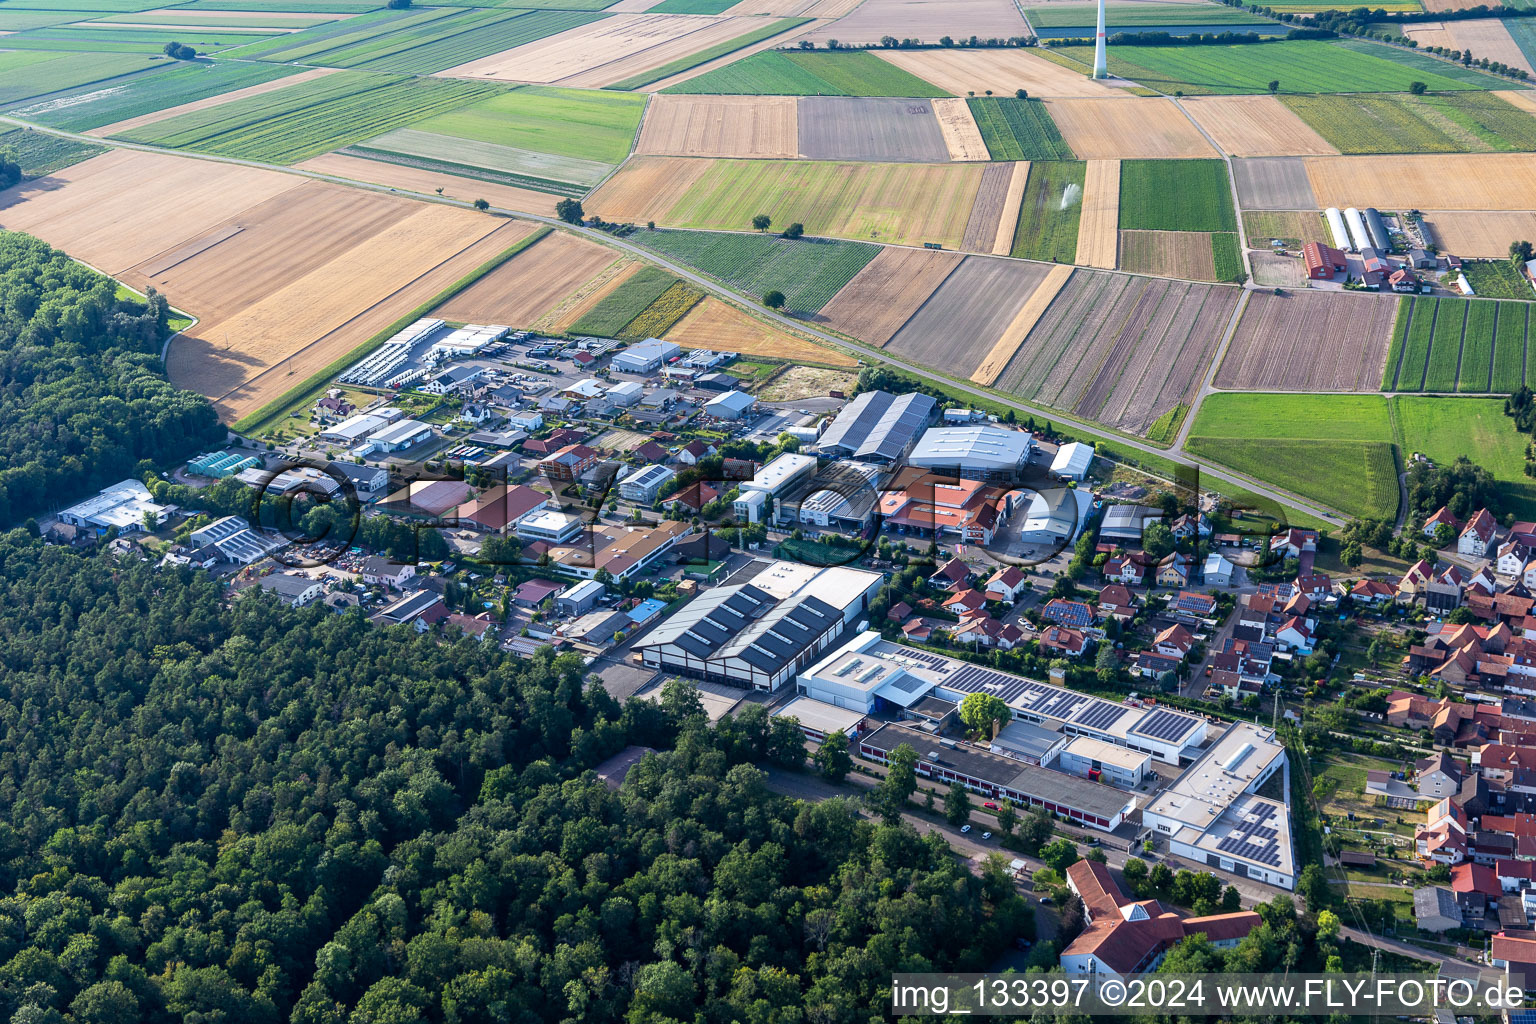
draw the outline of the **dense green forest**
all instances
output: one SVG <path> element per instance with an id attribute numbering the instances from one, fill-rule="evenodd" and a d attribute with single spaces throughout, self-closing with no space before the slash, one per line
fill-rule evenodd
<path id="1" fill-rule="evenodd" d="M 754 762 L 785 751 L 760 707 L 708 729 L 691 687 L 618 707 L 572 655 L 521 662 L 467 638 L 449 643 L 315 607 L 294 611 L 259 593 L 231 601 L 203 574 L 51 548 L 18 529 L 0 538 L 0 595 L 9 625 L 0 710 L 0 1017 L 21 1021 L 146 1022 L 662 1021 L 865 1022 L 882 1015 L 878 991 L 893 970 L 985 966 L 1029 914 L 1000 865 L 978 878 L 936 838 L 866 820 L 845 800 L 803 805 L 771 794 Z M 632 742 L 663 749 L 636 766 L 622 792 L 612 792 L 587 769 Z"/>
<path id="2" fill-rule="evenodd" d="M 203 397 L 175 388 L 165 379 L 158 352 L 167 332 L 168 308 L 163 296 L 151 294 L 147 303 L 117 298 L 115 284 L 29 235 L 0 231 L 0 466 L 0 523 L 8 523 L 52 506 L 73 502 L 92 490 L 134 474 L 143 460 L 162 462 L 181 458 L 225 437 L 212 407 Z"/>

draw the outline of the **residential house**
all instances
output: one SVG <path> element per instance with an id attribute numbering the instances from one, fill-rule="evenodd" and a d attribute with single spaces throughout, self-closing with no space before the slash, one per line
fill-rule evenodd
<path id="1" fill-rule="evenodd" d="M 1458 538 L 1457 549 L 1460 555 L 1471 558 L 1482 558 L 1488 555 L 1497 534 L 1497 527 L 1495 519 L 1487 509 L 1479 509 L 1470 518 Z"/>
<path id="2" fill-rule="evenodd" d="M 1010 604 L 1015 603 L 1023 593 L 1029 589 L 1028 579 L 1021 570 L 1014 566 L 1008 566 L 998 570 L 987 582 L 986 589 L 988 599 Z"/>
<path id="3" fill-rule="evenodd" d="M 1377 605 L 1392 601 L 1396 594 L 1396 588 L 1382 581 L 1362 579 L 1355 582 L 1348 590 L 1348 596 L 1356 602 L 1373 605 Z"/>
<path id="4" fill-rule="evenodd" d="M 259 588 L 275 595 L 283 603 L 292 607 L 302 607 L 324 596 L 324 587 L 320 581 L 294 574 L 276 573 L 257 580 Z"/>
<path id="5" fill-rule="evenodd" d="M 1493 869 L 1487 865 L 1472 863 L 1459 863 L 1452 868 L 1450 887 L 1465 917 L 1480 920 L 1487 914 L 1491 902 L 1495 904 L 1503 890 Z"/>
<path id="6" fill-rule="evenodd" d="M 1052 600 L 1045 605 L 1041 612 L 1042 619 L 1049 622 L 1082 628 L 1091 626 L 1095 618 L 1093 609 L 1085 603 L 1057 598 Z"/>
<path id="7" fill-rule="evenodd" d="M 1463 809 L 1449 797 L 1433 804 L 1427 813 L 1425 823 L 1415 831 L 1415 852 L 1420 859 L 1453 866 L 1461 864 L 1467 858 L 1468 846 L 1468 821 Z"/>
<path id="8" fill-rule="evenodd" d="M 1129 619 L 1134 617 L 1135 596 L 1123 585 L 1112 583 L 1103 587 L 1099 594 L 1099 617 L 1110 616 L 1119 619 Z"/>
<path id="9" fill-rule="evenodd" d="M 706 506 L 720 497 L 720 492 L 702 481 L 698 481 L 684 488 L 664 500 L 663 504 L 677 510 L 683 510 L 690 514 L 697 514 Z"/>
<path id="10" fill-rule="evenodd" d="M 1497 573 L 1502 576 L 1511 577 L 1521 576 L 1525 571 L 1527 564 L 1531 562 L 1531 547 L 1521 540 L 1512 538 L 1499 545 L 1495 565 Z"/>
<path id="11" fill-rule="evenodd" d="M 679 462 L 686 465 L 692 466 L 716 454 L 715 446 L 696 439 L 679 448 L 674 457 Z"/>
<path id="12" fill-rule="evenodd" d="M 1415 918 L 1418 927 L 1425 931 L 1437 933 L 1462 926 L 1463 915 L 1454 893 L 1449 889 L 1442 886 L 1425 886 L 1415 890 L 1413 899 Z"/>
<path id="13" fill-rule="evenodd" d="M 962 616 L 983 610 L 986 602 L 986 597 L 979 591 L 968 588 L 955 593 L 943 602 L 944 609 L 954 614 Z"/>
<path id="14" fill-rule="evenodd" d="M 1041 649 L 1048 652 L 1074 658 L 1081 656 L 1086 649 L 1088 642 L 1086 635 L 1080 631 L 1066 626 L 1051 625 L 1041 631 L 1037 641 Z"/>
<path id="15" fill-rule="evenodd" d="M 968 586 L 973 574 L 971 568 L 962 560 L 958 558 L 951 558 L 929 577 L 930 584 L 941 589 L 951 589 Z"/>
<path id="16" fill-rule="evenodd" d="M 415 565 L 396 563 L 386 556 L 374 555 L 364 559 L 359 574 L 365 584 L 381 585 L 396 589 L 402 588 L 404 584 L 416 575 Z"/>
<path id="17" fill-rule="evenodd" d="M 1191 573 L 1191 561 L 1184 553 L 1175 552 L 1166 559 L 1158 568 L 1156 580 L 1158 586 L 1171 588 L 1176 587 L 1182 588 L 1190 585 Z"/>
<path id="18" fill-rule="evenodd" d="M 1134 555 L 1110 558 L 1104 564 L 1102 571 L 1106 580 L 1113 580 L 1126 585 L 1143 585 L 1146 575 L 1146 567 L 1141 559 Z"/>
<path id="19" fill-rule="evenodd" d="M 1134 666 L 1134 670 L 1143 677 L 1155 679 L 1159 678 L 1166 672 L 1177 672 L 1182 663 L 1182 658 L 1164 654 L 1151 650 L 1144 650 L 1136 654 Z"/>
<path id="20" fill-rule="evenodd" d="M 1315 530 L 1292 527 L 1270 539 L 1270 550 L 1286 558 L 1300 559 L 1304 553 L 1316 553 L 1319 535 Z"/>
<path id="21" fill-rule="evenodd" d="M 1436 535 L 1438 527 L 1443 524 L 1450 528 L 1454 534 L 1459 534 L 1463 527 L 1461 521 L 1450 512 L 1448 507 L 1443 506 L 1426 519 L 1422 528 L 1422 532 L 1425 537 L 1433 539 Z"/>
<path id="22" fill-rule="evenodd" d="M 1274 637 L 1276 644 L 1288 650 L 1304 654 L 1310 654 L 1315 644 L 1312 620 L 1293 616 L 1286 620 L 1275 632 Z"/>
<path id="23" fill-rule="evenodd" d="M 1176 624 L 1166 628 L 1157 635 L 1152 644 L 1152 650 L 1163 655 L 1180 659 L 1187 657 L 1195 643 L 1193 636 L 1183 625 Z"/>

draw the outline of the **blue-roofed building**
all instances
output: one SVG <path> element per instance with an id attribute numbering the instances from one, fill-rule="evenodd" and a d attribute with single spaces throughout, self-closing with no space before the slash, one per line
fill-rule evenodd
<path id="1" fill-rule="evenodd" d="M 637 625 L 642 625 L 654 619 L 666 606 L 666 602 L 653 598 L 647 598 L 626 613 L 630 620 Z"/>
<path id="2" fill-rule="evenodd" d="M 1081 628 L 1091 626 L 1094 620 L 1093 609 L 1085 603 L 1060 599 L 1052 599 L 1042 611 L 1042 618 L 1055 623 Z"/>

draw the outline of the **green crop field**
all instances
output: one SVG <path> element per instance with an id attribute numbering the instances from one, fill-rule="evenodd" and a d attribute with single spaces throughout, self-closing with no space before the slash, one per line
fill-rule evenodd
<path id="1" fill-rule="evenodd" d="M 1525 519 L 1536 517 L 1536 482 L 1524 475 L 1524 451 L 1532 438 L 1515 430 L 1511 419 L 1503 414 L 1503 399 L 1489 398 L 1407 396 L 1391 399 L 1402 452 L 1420 452 L 1437 464 L 1448 464 L 1463 455 L 1489 471 L 1499 482 L 1506 504 L 1505 510 Z"/>
<path id="2" fill-rule="evenodd" d="M 789 18 L 766 23 L 747 33 L 694 52 L 654 68 L 606 86 L 608 90 L 624 91 L 638 89 L 691 69 L 808 23 L 813 19 L 799 18 Z"/>
<path id="3" fill-rule="evenodd" d="M 717 15 L 734 5 L 739 0 L 664 0 L 659 4 L 649 8 L 647 13 L 683 14 L 696 15 Z"/>
<path id="4" fill-rule="evenodd" d="M 465 12 L 451 8 L 415 8 L 417 9 L 376 11 L 340 21 L 324 23 L 313 28 L 243 47 L 227 55 L 241 59 L 258 59 L 276 62 L 317 63 L 326 55 L 391 38 L 408 38 L 412 33 L 430 31 L 432 24 L 462 16 Z"/>
<path id="5" fill-rule="evenodd" d="M 1075 155 L 1064 141 L 1044 104 L 1040 100 L 1027 99 L 982 97 L 969 99 L 968 104 L 993 161 L 1046 160 L 1072 160 Z"/>
<path id="6" fill-rule="evenodd" d="M 1362 39 L 1343 39 L 1332 43 L 1335 47 L 1386 60 L 1415 72 L 1414 77 L 1427 83 L 1431 91 L 1441 91 L 1440 87 L 1433 84 L 1423 75 L 1431 74 L 1460 82 L 1478 89 L 1516 89 L 1525 87 L 1512 80 L 1413 50 L 1390 46 Z M 1399 91 L 1384 89 L 1380 91 Z"/>
<path id="7" fill-rule="evenodd" d="M 1507 260 L 1470 261 L 1464 261 L 1462 270 L 1477 296 L 1487 298 L 1515 299 L 1529 301 L 1536 298 L 1531 283 Z"/>
<path id="8" fill-rule="evenodd" d="M 1402 303 L 1384 375 L 1383 390 L 1407 392 L 1418 391 L 1506 392 L 1516 390 L 1526 378 L 1528 310 L 1531 304 L 1522 302 L 1419 297 Z"/>
<path id="9" fill-rule="evenodd" d="M 130 118 L 295 74 L 301 68 L 248 62 L 176 62 L 159 70 L 135 76 L 110 90 L 87 87 L 73 91 L 65 97 L 9 110 L 11 115 L 68 131 L 83 132 Z"/>
<path id="10" fill-rule="evenodd" d="M 1350 0 L 1283 0 L 1269 6 L 1278 14 L 1291 13 L 1301 15 L 1310 15 L 1329 10 L 1351 10 L 1360 5 Z M 1425 9 L 1419 0 L 1381 0 L 1372 6 L 1372 10 L 1384 10 L 1390 12 L 1420 12 Z"/>
<path id="11" fill-rule="evenodd" d="M 425 120 L 412 126 L 415 130 L 540 153 L 617 164 L 628 156 L 646 104 L 646 98 L 608 92 L 529 86 L 497 94 L 480 101 Z"/>
<path id="12" fill-rule="evenodd" d="M 119 55 L 33 51 L 0 51 L 0 104 L 8 104 L 134 73 L 167 63 L 164 58 L 155 59 L 141 54 L 123 54 Z"/>
<path id="13" fill-rule="evenodd" d="M 690 266 L 756 299 L 775 289 L 786 296 L 784 311 L 798 317 L 811 317 L 879 253 L 880 247 L 860 242 L 818 238 L 804 238 L 791 241 L 769 235 L 667 230 L 637 232 L 629 238 L 673 260 Z"/>
<path id="14" fill-rule="evenodd" d="M 20 166 L 24 177 L 33 178 L 47 175 L 106 151 L 106 147 L 78 141 L 23 128 L 0 132 L 0 150 L 9 150 Z"/>
<path id="15" fill-rule="evenodd" d="M 613 5 L 616 0 L 442 0 L 442 6 L 475 7 L 498 7 L 543 10 L 548 9 L 592 12 L 603 10 Z"/>
<path id="16" fill-rule="evenodd" d="M 940 97 L 950 94 L 868 52 L 860 51 L 786 51 L 766 50 L 663 90 L 668 93 L 754 95 L 819 95 L 881 97 Z"/>
<path id="17" fill-rule="evenodd" d="M 1528 61 L 1536 60 L 1536 25 L 1528 18 L 1507 18 L 1502 20 L 1505 28 L 1514 40 L 1517 46 Z M 1511 3 L 1506 1 L 1506 6 L 1516 6 Z"/>
<path id="18" fill-rule="evenodd" d="M 377 0 L 260 0 L 259 10 L 270 13 L 340 13 L 359 14 L 376 10 L 381 6 Z M 252 9 L 252 0 L 193 0 L 180 6 L 181 8 L 202 11 L 248 11 Z M 530 2 L 521 5 L 527 7 L 537 6 Z"/>
<path id="19" fill-rule="evenodd" d="M 1490 92 L 1466 92 L 1418 96 L 1392 94 L 1283 96 L 1284 103 L 1344 154 L 1362 154 L 1536 151 L 1536 119 Z"/>
<path id="20" fill-rule="evenodd" d="M 4 37 L 5 48 L 13 49 L 88 51 L 94 53 L 134 53 L 159 55 L 168 41 L 175 41 L 193 47 L 200 53 L 215 53 L 272 36 L 272 31 L 256 29 L 231 30 L 202 27 L 151 28 L 147 29 L 119 27 L 88 22 L 39 29 Z"/>
<path id="21" fill-rule="evenodd" d="M 623 328 L 648 308 L 674 285 L 679 283 L 679 279 L 657 267 L 646 266 L 623 283 L 571 327 L 570 333 L 609 337 L 617 337 Z"/>
<path id="22" fill-rule="evenodd" d="M 1445 69 L 1444 73 L 1385 59 L 1397 50 L 1371 43 L 1368 51 L 1316 40 L 1296 40 L 1226 46 L 1132 47 L 1110 52 L 1110 72 L 1169 94 L 1256 94 L 1268 92 L 1268 81 L 1278 80 L 1280 93 L 1406 92 L 1412 81 L 1423 81 L 1434 92 L 1512 87 L 1508 82 L 1479 72 L 1473 80 L 1462 79 L 1456 66 L 1424 58 Z M 1092 47 L 1078 46 L 1053 50 L 1091 66 Z"/>
<path id="23" fill-rule="evenodd" d="M 1038 161 L 1031 163 L 1011 252 L 1014 257 L 1070 263 L 1075 259 L 1081 207 L 1081 192 L 1087 164 L 1077 161 Z M 1069 186 L 1076 186 L 1076 199 L 1068 201 L 1065 194 Z"/>
<path id="24" fill-rule="evenodd" d="M 1250 14 L 1245 9 L 1216 4 L 1149 3 L 1107 3 L 1107 24 L 1111 33 L 1121 27 L 1276 24 L 1267 19 Z M 1092 4 L 1051 3 L 1043 6 L 1028 8 L 1027 19 L 1037 28 L 1095 27 L 1097 7 Z"/>
<path id="25" fill-rule="evenodd" d="M 1219 160 L 1169 160 L 1124 160 L 1121 164 L 1119 227 L 1124 230 L 1160 230 L 1236 232 L 1237 226 L 1225 162 Z"/>
<path id="26" fill-rule="evenodd" d="M 343 72 L 258 96 L 254 96 L 140 127 L 121 136 L 128 140 L 221 155 L 277 163 L 295 163 L 475 101 L 500 90 L 500 86 L 434 78 L 401 78 L 373 74 Z"/>
<path id="27" fill-rule="evenodd" d="M 220 29 L 252 28 L 281 29 L 306 29 L 325 23 L 321 20 L 291 15 L 258 13 L 238 15 L 226 12 L 229 16 L 220 15 L 216 18 L 208 18 L 203 24 L 215 22 Z M 93 20 L 93 24 L 103 25 L 122 24 L 135 26 L 162 25 L 171 28 L 197 22 L 196 18 L 178 17 L 176 9 L 168 13 L 150 11 L 110 15 Z M 4 22 L 4 15 L 0 12 L 0 22 Z M 183 10 L 181 14 L 196 13 Z"/>
<path id="28" fill-rule="evenodd" d="M 1252 393 L 1220 392 L 1209 395 L 1201 404 L 1191 429 L 1192 433 L 1209 436 L 1263 439 L 1283 439 L 1295 437 L 1324 440 L 1389 441 L 1393 434 L 1385 397 L 1377 395 L 1320 395 L 1285 393 Z"/>
<path id="29" fill-rule="evenodd" d="M 1211 241 L 1213 257 L 1214 275 L 1217 281 L 1236 281 L 1244 271 L 1237 233 L 1227 232 L 1216 232 L 1211 234 Z"/>
<path id="30" fill-rule="evenodd" d="M 0 31 L 17 32 L 69 22 L 77 21 L 81 16 L 77 13 L 43 10 L 11 10 L 8 4 L 0 8 Z"/>

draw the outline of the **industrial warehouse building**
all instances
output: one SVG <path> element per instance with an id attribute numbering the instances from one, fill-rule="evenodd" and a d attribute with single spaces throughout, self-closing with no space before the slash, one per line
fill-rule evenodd
<path id="1" fill-rule="evenodd" d="M 612 370 L 640 374 L 649 374 L 659 369 L 661 365 L 681 352 L 680 347 L 674 343 L 657 339 L 647 339 L 629 347 L 612 358 L 610 365 Z"/>
<path id="2" fill-rule="evenodd" d="M 1060 446 L 1050 468 L 1051 473 L 1061 479 L 1081 481 L 1087 477 L 1095 452 L 1091 445 L 1080 442 L 1071 442 Z"/>
<path id="3" fill-rule="evenodd" d="M 851 622 L 864 616 L 884 578 L 878 573 L 844 567 L 822 567 L 757 558 L 717 586 L 696 598 L 658 626 L 635 647 L 645 666 L 751 689 L 776 691 L 841 638 Z"/>
<path id="4" fill-rule="evenodd" d="M 932 419 L 937 403 L 932 397 L 914 392 L 898 396 L 882 391 L 867 391 L 858 395 L 841 410 L 819 439 L 818 450 L 825 455 L 835 458 L 889 465 L 898 461 L 912 450 L 919 434 Z"/>
<path id="5" fill-rule="evenodd" d="M 138 480 L 127 479 L 101 490 L 97 495 L 61 511 L 58 517 L 61 522 L 80 528 L 92 529 L 97 533 L 104 533 L 114 527 L 122 534 L 143 530 L 146 517 L 152 517 L 157 525 L 162 524 L 175 507 L 157 503 L 145 485 Z"/>
<path id="6" fill-rule="evenodd" d="M 957 427 L 936 427 L 928 429 L 914 447 L 907 461 L 909 465 L 949 472 L 968 479 L 988 479 L 1016 476 L 1027 463 L 1032 444 L 1029 432 L 1008 429 L 988 424 Z"/>

